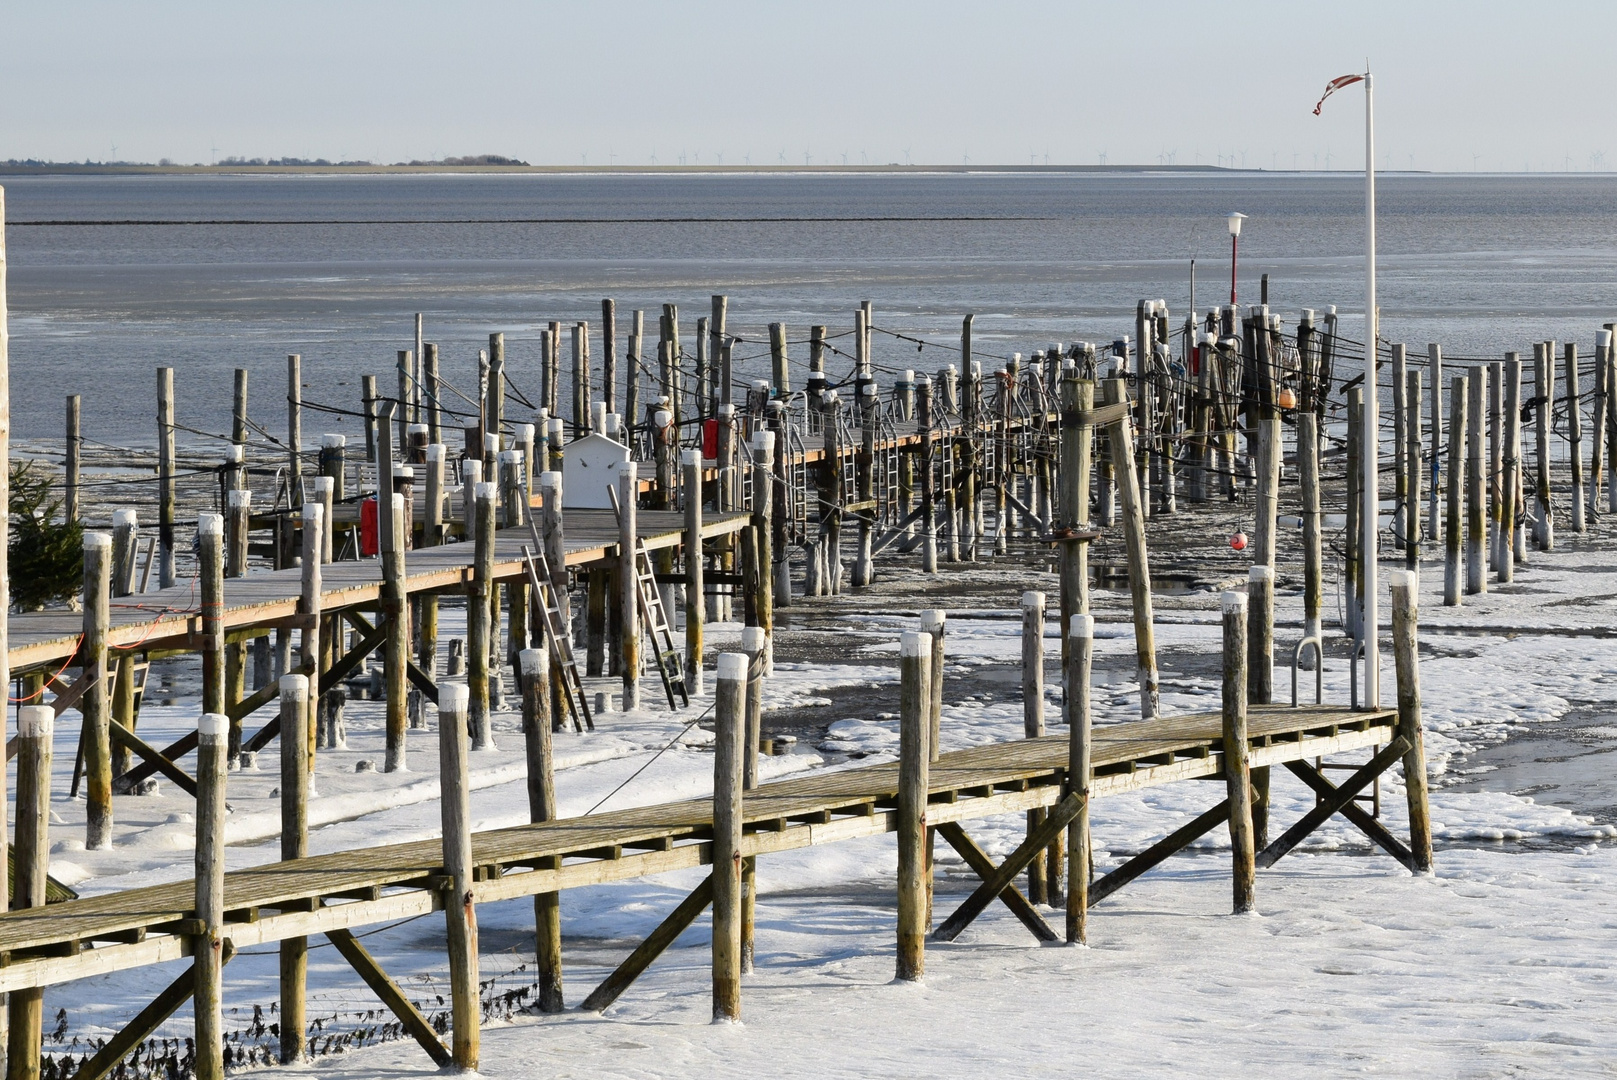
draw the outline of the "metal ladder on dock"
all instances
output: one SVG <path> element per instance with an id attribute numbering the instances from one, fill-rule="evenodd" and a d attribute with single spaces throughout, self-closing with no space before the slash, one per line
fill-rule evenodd
<path id="1" fill-rule="evenodd" d="M 672 631 L 643 539 L 637 536 L 635 540 L 635 569 L 639 609 L 644 631 L 651 640 L 653 652 L 671 711 L 682 707 L 676 700 L 676 694 L 686 708 L 689 704 L 682 658 L 672 636 Z M 621 520 L 621 513 L 615 488 L 608 488 L 614 515 Z"/>
<path id="2" fill-rule="evenodd" d="M 560 671 L 563 697 L 572 716 L 574 731 L 595 730 L 576 664 L 571 640 L 567 634 L 552 584 L 549 566 L 542 549 L 536 528 L 530 520 L 530 529 L 534 536 L 534 548 L 523 545 L 522 554 L 527 574 L 543 615 L 547 647 L 554 665 Z"/>

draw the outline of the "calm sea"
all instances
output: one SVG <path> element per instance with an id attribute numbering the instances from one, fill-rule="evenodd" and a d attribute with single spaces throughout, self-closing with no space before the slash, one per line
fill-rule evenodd
<path id="1" fill-rule="evenodd" d="M 83 394 L 84 435 L 103 443 L 146 446 L 154 442 L 154 368 L 176 366 L 180 423 L 210 432 L 227 429 L 232 368 L 251 370 L 251 415 L 275 433 L 284 431 L 285 353 L 303 354 L 306 399 L 354 408 L 363 372 L 390 378 L 395 350 L 412 344 L 414 312 L 422 312 L 449 379 L 466 388 L 489 331 L 506 332 L 510 374 L 520 392 L 537 393 L 537 328 L 551 319 L 599 321 L 601 297 L 617 299 L 621 343 L 631 309 L 678 303 L 687 343 L 713 292 L 729 294 L 732 332 L 766 342 L 766 323 L 783 320 L 795 340 L 816 322 L 847 330 L 860 300 L 874 300 L 877 326 L 944 343 L 957 343 L 961 315 L 975 312 L 978 348 L 985 353 L 1031 352 L 1054 341 L 1107 340 L 1130 333 L 1137 299 L 1166 298 L 1176 325 L 1191 301 L 1191 259 L 1197 259 L 1196 305 L 1228 299 L 1228 212 L 1249 213 L 1241 240 L 1240 301 L 1257 301 L 1259 274 L 1271 274 L 1270 303 L 1291 322 L 1302 307 L 1340 306 L 1346 335 L 1362 335 L 1362 180 L 1348 175 L 1004 175 L 7 177 L 14 429 L 22 441 L 60 438 L 64 394 Z M 1380 183 L 1380 288 L 1384 336 L 1419 349 L 1436 340 L 1452 355 L 1492 357 L 1548 337 L 1591 344 L 1600 324 L 1617 318 L 1617 177 L 1386 176 Z M 950 353 L 876 334 L 876 360 L 884 369 L 937 369 Z M 358 431 L 349 418 L 309 416 L 304 432 Z"/>

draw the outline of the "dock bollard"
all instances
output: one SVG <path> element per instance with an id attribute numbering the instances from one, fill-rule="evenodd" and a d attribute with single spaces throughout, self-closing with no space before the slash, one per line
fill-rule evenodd
<path id="1" fill-rule="evenodd" d="M 1247 620 L 1248 597 L 1244 593 L 1229 591 L 1222 595 L 1223 657 L 1222 705 L 1224 766 L 1228 793 L 1230 830 L 1232 849 L 1233 909 L 1236 914 L 1250 912 L 1254 906 L 1255 852 L 1249 774 L 1249 747 L 1247 733 Z"/>
<path id="2" fill-rule="evenodd" d="M 1417 638 L 1418 574 L 1410 571 L 1396 571 L 1389 575 L 1392 600 L 1392 633 L 1396 670 L 1399 733 L 1409 745 L 1403 760 L 1411 839 L 1410 847 L 1419 873 L 1430 873 L 1434 864 L 1422 722 Z"/>
<path id="3" fill-rule="evenodd" d="M 712 1017 L 715 1022 L 736 1022 L 741 1018 L 740 981 L 742 970 L 742 857 L 740 849 L 743 836 L 742 801 L 746 711 L 744 704 L 748 667 L 756 666 L 748 655 L 726 652 L 718 657 L 715 702 L 715 762 L 713 806 L 712 915 Z"/>
<path id="4" fill-rule="evenodd" d="M 201 928 L 193 943 L 196 1076 L 201 1080 L 223 1080 L 224 1038 L 222 1012 L 224 838 L 225 799 L 227 772 L 228 717 L 219 713 L 205 713 L 198 722 L 196 825 L 195 832 L 195 914 Z"/>
<path id="5" fill-rule="evenodd" d="M 930 644 L 921 633 L 905 633 L 900 642 L 900 667 L 901 685 L 898 814 L 898 912 L 896 975 L 899 980 L 916 981 L 924 975 L 924 942 L 927 931 L 925 842 L 930 750 L 927 698 L 930 685 Z"/>
<path id="6" fill-rule="evenodd" d="M 1090 614 L 1075 614 L 1070 619 L 1065 677 L 1065 710 L 1069 733 L 1069 755 L 1066 793 L 1079 795 L 1084 805 L 1068 827 L 1068 847 L 1069 853 L 1066 934 L 1068 944 L 1087 943 L 1087 913 L 1091 863 L 1088 803 L 1091 783 L 1091 672 L 1093 652 L 1094 620 Z"/>
<path id="7" fill-rule="evenodd" d="M 443 865 L 448 881 L 445 887 L 444 906 L 451 983 L 452 1061 L 460 1069 L 477 1069 L 480 1050 L 480 1012 L 478 935 L 472 883 L 467 721 L 471 693 L 464 684 L 442 683 L 439 689 L 439 731 Z M 492 497 L 479 492 L 478 503 L 492 508 Z"/>
<path id="8" fill-rule="evenodd" d="M 43 907 L 45 903 L 49 849 L 50 786 L 54 709 L 49 706 L 26 706 L 19 709 L 15 840 L 13 856 L 15 875 L 12 903 L 14 909 Z M 9 995 L 8 1059 L 14 1069 L 24 1063 L 33 1063 L 32 1075 L 38 1076 L 43 1010 L 43 988 L 37 987 L 14 990 Z"/>

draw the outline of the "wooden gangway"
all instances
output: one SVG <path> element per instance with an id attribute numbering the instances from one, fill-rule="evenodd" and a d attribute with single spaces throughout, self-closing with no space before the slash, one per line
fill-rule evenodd
<path id="1" fill-rule="evenodd" d="M 225 935 L 236 948 L 383 923 L 442 909 L 446 884 L 442 844 L 429 840 L 273 863 L 225 874 Z M 474 901 L 482 904 L 711 864 L 712 801 L 695 799 L 473 834 Z M 194 883 L 188 880 L 125 890 L 0 915 L 0 992 L 44 986 L 190 956 L 198 930 Z M 761 785 L 745 794 L 743 855 L 756 856 L 891 832 L 896 829 L 899 765 L 884 764 L 825 770 Z M 1069 741 L 1064 734 L 947 752 L 930 765 L 928 823 L 933 826 L 1052 806 L 1062 800 Z M 1092 799 L 1173 782 L 1225 777 L 1221 714 L 1215 712 L 1101 726 L 1094 730 Z M 1319 757 L 1380 745 L 1398 748 L 1395 711 L 1351 711 L 1338 707 L 1252 706 L 1248 724 L 1251 766 L 1289 766 L 1322 791 L 1333 786 L 1307 764 Z M 1130 879 L 1227 819 L 1215 805 L 1195 834 L 1174 833 L 1170 849 L 1154 849 L 1110 876 Z M 1409 854 L 1383 828 L 1370 836 L 1404 862 Z M 1104 877 L 1094 890 L 1108 896 Z"/>
<path id="2" fill-rule="evenodd" d="M 187 580 L 168 588 L 112 600 L 108 645 L 114 649 L 195 650 L 201 648 L 200 596 L 195 580 Z M 222 616 L 226 633 L 264 630 L 296 617 L 301 585 L 299 568 L 259 572 L 225 580 Z M 52 663 L 61 664 L 76 655 L 83 630 L 83 617 L 75 612 L 61 609 L 13 614 L 10 619 L 9 654 L 12 674 Z M 473 544 L 451 543 L 408 551 L 405 560 L 405 591 L 410 594 L 464 590 L 472 575 Z M 573 509 L 563 512 L 567 566 L 581 566 L 616 558 L 620 530 L 613 511 Z M 377 604 L 384 580 L 379 559 L 329 562 L 322 567 L 322 612 Z M 636 531 L 649 551 L 677 547 L 683 542 L 684 517 L 679 512 L 639 510 Z M 521 580 L 525 572 L 520 551 L 534 542 L 528 528 L 501 529 L 496 536 L 494 576 L 498 580 Z M 747 524 L 747 514 L 716 515 L 703 522 L 703 539 L 734 533 Z"/>

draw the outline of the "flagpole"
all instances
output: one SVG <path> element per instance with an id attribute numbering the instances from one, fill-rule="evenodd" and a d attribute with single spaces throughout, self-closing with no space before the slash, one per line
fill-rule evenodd
<path id="1" fill-rule="evenodd" d="M 1381 707 L 1378 617 L 1378 576 L 1377 553 L 1379 505 L 1379 408 L 1376 370 L 1379 338 L 1379 323 L 1376 299 L 1376 221 L 1372 79 L 1368 67 L 1364 76 L 1365 104 L 1365 201 L 1366 253 L 1365 257 L 1366 321 L 1363 387 L 1365 391 L 1361 425 L 1362 499 L 1361 572 L 1364 590 L 1361 630 L 1365 659 L 1363 700 L 1368 709 Z"/>

